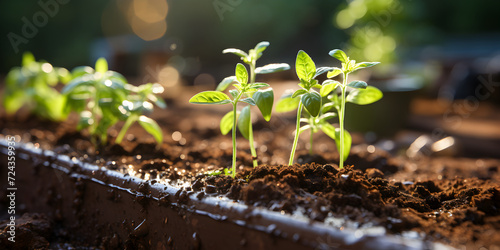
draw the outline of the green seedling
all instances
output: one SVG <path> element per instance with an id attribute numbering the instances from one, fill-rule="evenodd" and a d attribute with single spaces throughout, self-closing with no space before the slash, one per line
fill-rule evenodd
<path id="1" fill-rule="evenodd" d="M 310 148 L 309 153 L 312 154 L 313 142 L 313 134 L 321 130 L 330 137 L 335 140 L 340 157 L 340 162 L 339 166 L 343 168 L 343 163 L 348 157 L 352 141 L 350 133 L 344 129 L 343 125 L 345 110 L 345 102 L 349 102 L 360 105 L 365 105 L 378 101 L 383 95 L 381 91 L 376 88 L 371 86 L 367 86 L 366 82 L 360 81 L 354 81 L 347 84 L 348 74 L 360 69 L 373 66 L 379 63 L 374 63 L 364 62 L 356 64 L 355 60 L 349 60 L 341 50 L 334 50 L 329 54 L 335 57 L 342 57 L 348 63 L 342 63 L 342 69 L 334 67 L 322 67 L 317 69 L 311 58 L 304 51 L 299 51 L 296 62 L 296 68 L 297 74 L 301 82 L 299 83 L 300 89 L 296 91 L 287 91 L 281 98 L 276 107 L 276 112 L 287 112 L 297 109 L 297 122 L 295 136 L 291 154 L 290 156 L 289 165 L 293 164 L 294 155 L 299 135 L 309 129 L 311 133 L 310 136 Z M 327 77 L 332 78 L 342 73 L 344 77 L 343 83 L 330 79 L 326 80 L 320 85 L 314 78 L 319 75 L 328 72 Z M 335 117 L 339 117 L 340 128 L 336 128 L 327 121 Z M 340 86 L 340 97 L 336 92 L 330 94 Z M 303 105 L 307 112 L 304 114 L 300 113 Z M 300 122 L 307 124 L 300 128 Z M 319 93 L 314 90 L 313 88 L 319 88 Z M 349 94 L 345 97 L 348 90 Z"/>
<path id="2" fill-rule="evenodd" d="M 127 85 L 131 92 L 136 94 L 128 96 L 127 100 L 122 101 L 122 103 L 119 107 L 120 112 L 123 114 L 122 118 L 125 118 L 125 122 L 114 143 L 120 144 L 123 139 L 126 132 L 134 122 L 138 122 L 145 130 L 153 136 L 159 145 L 161 145 L 163 140 L 162 130 L 154 120 L 142 114 L 148 114 L 153 112 L 153 103 L 160 108 L 166 108 L 166 103 L 155 95 L 163 93 L 164 89 L 160 84 L 155 84 L 149 83 L 137 87 L 129 85 Z"/>
<path id="3" fill-rule="evenodd" d="M 141 114 L 150 112 L 153 107 L 151 101 L 161 107 L 166 105 L 155 96 L 160 90 L 157 86 L 155 87 L 151 84 L 135 87 L 127 83 L 127 80 L 120 74 L 113 71 L 109 71 L 107 62 L 104 58 L 100 58 L 96 61 L 95 70 L 87 66 L 79 67 L 75 68 L 72 72 L 74 79 L 61 91 L 68 97 L 67 106 L 68 110 L 76 112 L 80 114 L 80 118 L 77 129 L 80 130 L 88 128 L 92 142 L 96 145 L 99 139 L 102 145 L 107 143 L 107 132 L 110 127 L 116 124 L 120 120 L 125 121 L 125 125 L 120 132 L 117 139 L 117 143 L 120 143 L 125 133 L 132 124 L 136 121 L 149 133 L 155 138 L 159 146 L 162 142 L 162 133 L 161 129 L 155 121 Z"/>
<path id="4" fill-rule="evenodd" d="M 65 97 L 53 88 L 59 83 L 66 83 L 71 79 L 71 75 L 66 69 L 62 68 L 54 67 L 50 64 L 44 61 L 35 61 L 33 54 L 27 52 L 23 54 L 22 66 L 13 68 L 8 74 L 6 78 L 6 86 L 3 101 L 4 108 L 8 114 L 12 114 L 25 105 L 32 113 L 42 118 L 57 121 L 63 120 L 68 116 L 64 109 L 66 101 Z"/>
<path id="5" fill-rule="evenodd" d="M 332 133 L 331 128 L 327 129 L 328 133 L 324 129 L 322 130 L 335 140 L 339 153 L 339 167 L 343 169 L 343 163 L 348 157 L 351 145 L 351 135 L 344 129 L 345 107 L 345 103 L 349 102 L 360 105 L 366 105 L 377 101 L 383 97 L 382 91 L 372 86 L 368 86 L 366 82 L 357 80 L 348 82 L 348 78 L 349 74 L 360 69 L 371 67 L 380 63 L 377 62 L 366 62 L 356 63 L 356 61 L 350 59 L 342 50 L 336 49 L 329 52 L 329 55 L 337 59 L 341 62 L 342 68 L 333 67 L 333 69 L 327 73 L 327 78 L 332 78 L 342 74 L 343 78 L 342 83 L 331 79 L 325 80 L 322 85 L 320 91 L 320 95 L 323 97 L 327 96 L 331 103 L 325 109 L 335 108 L 338 113 L 340 128 L 335 130 L 335 133 Z M 335 93 L 329 96 L 331 92 L 340 87 L 340 96 Z"/>
<path id="6" fill-rule="evenodd" d="M 250 49 L 248 53 L 245 52 L 239 49 L 231 48 L 223 50 L 223 54 L 230 53 L 239 56 L 242 61 L 248 65 L 250 69 L 249 76 L 250 77 L 249 84 L 255 84 L 256 74 L 266 74 L 273 73 L 290 69 L 289 65 L 285 63 L 275 63 L 256 68 L 256 61 L 262 56 L 262 52 L 271 44 L 265 40 L 256 45 L 254 49 Z M 253 133 L 253 127 L 251 121 L 251 113 L 249 108 L 245 108 L 238 114 L 239 124 L 244 124 L 245 126 L 238 125 L 238 127 L 243 136 L 249 141 L 251 153 L 253 160 L 253 166 L 255 167 L 258 165 L 256 152 L 254 144 Z M 225 136 L 230 130 L 233 113 L 229 112 L 221 121 L 221 131 Z M 216 90 L 219 91 L 224 91 L 233 81 L 234 83 L 235 76 L 231 76 L 224 79 L 218 86 Z M 271 117 L 271 113 L 265 112 L 266 114 L 264 117 L 266 121 L 269 121 Z M 272 107 L 272 102 L 265 107 Z M 246 93 L 251 97 L 252 97 L 252 93 Z M 268 93 L 272 95 L 272 92 Z M 248 124 L 248 128 L 245 125 Z"/>
<path id="7" fill-rule="evenodd" d="M 231 176 L 234 178 L 236 175 L 236 126 L 238 125 L 240 131 L 245 131 L 241 134 L 247 133 L 248 135 L 251 122 L 249 119 L 243 119 L 240 117 L 251 117 L 243 113 L 250 112 L 249 107 L 245 107 L 241 112 L 236 111 L 238 102 L 243 102 L 258 107 L 264 117 L 270 117 L 272 109 L 273 99 L 273 94 L 272 89 L 260 89 L 262 88 L 269 87 L 269 85 L 265 83 L 248 83 L 248 72 L 244 65 L 238 62 L 235 72 L 234 85 L 235 89 L 228 90 L 232 98 L 221 91 L 207 91 L 201 92 L 193 96 L 189 101 L 190 103 L 199 104 L 231 104 L 233 108 L 231 112 L 224 116 L 221 122 L 221 132 L 232 130 L 232 141 L 233 151 Z M 229 84 L 233 82 L 232 79 Z"/>
<path id="8" fill-rule="evenodd" d="M 322 99 L 320 94 L 314 88 L 320 89 L 322 87 L 315 78 L 320 75 L 332 69 L 328 67 L 323 67 L 317 68 L 314 62 L 307 53 L 302 50 L 298 52 L 296 60 L 296 72 L 300 81 L 299 85 L 300 89 L 292 93 L 290 92 L 284 94 L 278 103 L 276 109 L 277 112 L 284 112 L 291 111 L 296 109 L 297 111 L 296 129 L 292 148 L 289 160 L 289 165 L 293 164 L 294 157 L 298 141 L 299 136 L 301 132 L 300 124 L 302 120 L 302 110 L 304 107 L 307 113 L 308 121 L 315 121 L 319 118 L 318 122 L 322 119 L 320 115 L 322 104 Z M 301 130 L 304 131 L 307 127 Z"/>

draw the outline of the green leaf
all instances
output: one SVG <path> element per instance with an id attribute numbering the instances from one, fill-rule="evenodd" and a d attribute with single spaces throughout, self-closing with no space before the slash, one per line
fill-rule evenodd
<path id="1" fill-rule="evenodd" d="M 352 71 L 356 71 L 356 70 L 370 67 L 374 66 L 380 63 L 381 62 L 363 62 L 355 64 L 355 66 L 354 66 Z"/>
<path id="2" fill-rule="evenodd" d="M 339 143 L 340 145 L 340 128 L 336 128 L 330 124 L 326 122 L 322 122 L 320 127 L 323 132 L 331 138 L 334 139 L 337 147 L 337 151 L 338 149 L 340 153 Z M 343 153 L 344 161 L 346 160 L 349 154 L 352 142 L 352 139 L 350 133 L 346 130 L 344 130 L 344 138 Z"/>
<path id="3" fill-rule="evenodd" d="M 243 102 L 244 102 L 249 104 L 253 106 L 257 105 L 256 104 L 253 98 L 249 97 L 247 98 L 241 99 L 238 101 Z"/>
<path id="4" fill-rule="evenodd" d="M 271 118 L 272 109 L 274 101 L 274 95 L 273 91 L 270 87 L 269 89 L 262 90 L 258 90 L 258 91 L 254 93 L 253 98 L 254 99 L 257 106 L 261 112 L 263 116 L 266 121 L 269 121 Z"/>
<path id="5" fill-rule="evenodd" d="M 142 115 L 142 116 L 139 117 L 138 122 L 146 131 L 154 137 L 158 144 L 159 145 L 161 145 L 163 140 L 163 136 L 162 131 L 159 125 L 152 119 Z"/>
<path id="6" fill-rule="evenodd" d="M 24 91 L 14 91 L 16 92 L 12 93 L 3 96 L 4 100 L 3 99 L 3 104 L 5 109 L 8 114 L 12 114 L 16 112 L 30 99 L 22 92 Z"/>
<path id="7" fill-rule="evenodd" d="M 231 102 L 230 98 L 225 94 L 221 92 L 217 91 L 206 91 L 199 93 L 192 97 L 189 101 L 190 103 L 199 104 L 226 104 Z"/>
<path id="8" fill-rule="evenodd" d="M 32 63 L 35 62 L 35 58 L 33 54 L 30 52 L 24 52 L 23 54 L 22 61 L 22 65 L 23 67 L 27 66 Z"/>
<path id="9" fill-rule="evenodd" d="M 234 99 L 238 96 L 239 92 L 239 91 L 235 89 L 231 89 L 230 91 L 229 89 L 229 92 L 233 98 Z"/>
<path id="10" fill-rule="evenodd" d="M 303 95 L 302 94 L 301 100 L 304 106 L 309 113 L 310 114 L 314 117 L 318 116 L 321 108 L 321 97 L 319 93 L 315 92 L 310 92 Z"/>
<path id="11" fill-rule="evenodd" d="M 323 97 L 327 96 L 330 93 L 340 85 L 341 83 L 337 81 L 331 80 L 325 80 L 322 85 L 320 91 L 320 95 Z"/>
<path id="12" fill-rule="evenodd" d="M 344 144 L 342 145 L 343 149 L 343 157 L 344 161 L 348 158 L 351 147 L 352 142 L 352 138 L 350 134 L 347 130 L 344 130 Z M 335 131 L 335 143 L 336 141 L 337 148 L 339 151 L 340 153 L 340 128 L 336 128 Z"/>
<path id="13" fill-rule="evenodd" d="M 144 101 L 139 101 L 131 102 L 127 100 L 123 100 L 121 105 L 123 109 L 129 112 L 138 113 L 142 113 L 140 114 L 147 113 L 151 113 L 153 110 L 153 106 L 150 102 Z"/>
<path id="14" fill-rule="evenodd" d="M 295 110 L 298 108 L 300 100 L 299 98 L 293 98 L 289 95 L 285 97 L 281 97 L 280 100 L 279 99 L 275 108 L 275 111 L 279 113 L 287 112 Z"/>
<path id="15" fill-rule="evenodd" d="M 270 85 L 266 83 L 254 83 L 252 84 L 251 84 L 250 88 L 255 89 L 257 89 L 265 87 L 270 87 Z"/>
<path id="16" fill-rule="evenodd" d="M 261 41 L 263 42 L 260 42 L 256 45 L 254 49 L 257 55 L 263 52 L 270 44 L 270 43 L 266 41 Z"/>
<path id="17" fill-rule="evenodd" d="M 65 111 L 69 113 L 71 111 L 81 112 L 81 111 L 85 110 L 87 101 L 90 97 L 90 93 L 83 93 L 81 94 L 73 94 L 69 96 L 68 96 L 66 105 L 65 106 Z"/>
<path id="18" fill-rule="evenodd" d="M 296 91 L 295 91 L 291 97 L 292 98 L 294 98 L 301 95 L 308 93 L 308 91 L 304 89 L 300 89 Z"/>
<path id="19" fill-rule="evenodd" d="M 251 119 L 250 106 L 247 106 L 242 109 L 238 118 L 237 125 L 240 132 L 243 136 L 244 138 L 248 140 L 249 138 L 249 134 L 251 123 Z"/>
<path id="20" fill-rule="evenodd" d="M 314 79 L 313 78 L 310 82 L 310 86 L 316 88 L 320 89 L 322 87 L 320 86 L 322 85 L 318 84 L 318 80 Z"/>
<path id="21" fill-rule="evenodd" d="M 364 89 L 368 86 L 366 82 L 362 81 L 355 80 L 355 81 L 350 82 L 347 86 L 358 89 Z"/>
<path id="22" fill-rule="evenodd" d="M 243 64 L 239 63 L 238 63 L 236 67 L 235 73 L 236 79 L 241 85 L 246 85 L 248 82 L 248 72 L 246 68 Z"/>
<path id="23" fill-rule="evenodd" d="M 284 63 L 273 63 L 275 64 L 270 64 L 260 67 L 256 68 L 255 71 L 256 74 L 266 74 L 278 72 L 291 69 L 290 68 L 290 66 L 288 64 Z"/>
<path id="24" fill-rule="evenodd" d="M 158 98 L 157 96 L 153 94 L 149 94 L 148 96 L 147 94 L 147 98 L 160 108 L 163 109 L 164 109 L 168 106 L 167 105 L 163 99 L 162 98 Z"/>
<path id="25" fill-rule="evenodd" d="M 327 99 L 331 101 L 328 103 L 332 103 L 330 104 L 334 105 L 335 109 L 338 111 L 340 110 L 340 106 L 341 102 L 340 97 L 335 93 L 333 94 L 329 95 L 328 94 Z"/>
<path id="26" fill-rule="evenodd" d="M 325 122 L 330 119 L 337 117 L 337 114 L 336 113 L 328 112 L 330 113 L 326 113 L 320 116 L 319 119 L 321 122 L 325 121 Z"/>
<path id="27" fill-rule="evenodd" d="M 236 82 L 236 77 L 234 76 L 230 76 L 225 78 L 217 85 L 216 91 L 222 91 L 226 90 L 229 85 Z"/>
<path id="28" fill-rule="evenodd" d="M 57 73 L 58 79 L 58 81 L 64 84 L 68 83 L 72 78 L 72 76 L 68 70 L 64 68 L 55 68 Z"/>
<path id="29" fill-rule="evenodd" d="M 301 88 L 306 89 L 310 88 L 310 86 L 309 88 L 310 82 L 303 79 L 300 79 L 300 83 L 298 84 Z"/>
<path id="30" fill-rule="evenodd" d="M 349 59 L 343 51 L 338 49 L 334 49 L 336 50 L 331 50 L 329 53 L 329 55 L 337 59 L 343 63 L 346 63 L 346 65 L 349 61 Z"/>
<path id="31" fill-rule="evenodd" d="M 108 79 L 107 79 L 103 81 L 99 81 L 100 84 L 104 85 L 103 88 L 110 88 L 114 90 L 124 90 L 125 88 L 125 84 L 121 81 L 113 79 L 114 80 Z"/>
<path id="32" fill-rule="evenodd" d="M 224 54 L 231 53 L 236 55 L 242 58 L 244 58 L 248 57 L 248 54 L 245 52 L 239 49 L 233 48 L 227 48 L 229 49 L 224 49 L 222 53 Z"/>
<path id="33" fill-rule="evenodd" d="M 107 78 L 113 81 L 118 82 L 123 85 L 127 84 L 128 82 L 126 78 L 121 74 L 115 71 L 112 71 L 108 70 L 105 74 L 106 78 Z"/>
<path id="34" fill-rule="evenodd" d="M 331 138 L 335 140 L 336 138 L 335 127 L 332 125 L 326 122 L 322 122 L 320 125 L 321 130 L 327 135 Z"/>
<path id="35" fill-rule="evenodd" d="M 327 78 L 331 78 L 335 77 L 343 72 L 342 71 L 340 68 L 333 68 L 333 70 L 328 72 L 327 77 Z"/>
<path id="36" fill-rule="evenodd" d="M 373 103 L 379 100 L 383 97 L 383 92 L 378 89 L 377 88 L 372 86 L 369 86 L 365 89 L 356 89 L 350 92 L 346 98 L 346 101 L 360 105 L 365 105 Z"/>
<path id="37" fill-rule="evenodd" d="M 232 129 L 233 125 L 234 113 L 233 111 L 230 111 L 221 119 L 220 124 L 220 129 L 222 134 L 225 135 L 229 133 Z M 238 118 L 240 114 L 240 112 L 237 112 L 236 115 L 237 115 L 236 119 L 238 120 Z"/>
<path id="38" fill-rule="evenodd" d="M 322 106 L 321 113 L 325 113 L 331 110 L 331 109 L 335 107 L 334 103 L 330 102 L 327 103 Z"/>
<path id="39" fill-rule="evenodd" d="M 332 67 L 321 67 L 317 69 L 315 74 L 313 78 L 317 78 L 316 77 L 329 71 L 335 69 Z"/>
<path id="40" fill-rule="evenodd" d="M 296 70 L 297 76 L 301 79 L 308 81 L 310 81 L 314 76 L 316 72 L 316 67 L 313 61 L 307 53 L 302 50 L 300 50 L 297 55 L 296 62 Z"/>
<path id="41" fill-rule="evenodd" d="M 108 71 L 108 64 L 105 58 L 101 57 L 96 61 L 95 70 L 98 72 L 103 74 Z"/>
<path id="42" fill-rule="evenodd" d="M 77 126 L 77 130 L 79 131 L 86 128 L 90 126 L 94 123 L 94 121 L 92 117 L 92 113 L 88 111 L 82 111 L 80 114 L 80 119 Z"/>
<path id="43" fill-rule="evenodd" d="M 101 140 L 101 144 L 105 144 L 107 140 L 108 129 L 112 126 L 118 121 L 115 117 L 109 116 L 103 116 L 99 121 L 97 124 L 97 126 L 93 134 L 97 135 L 99 136 Z"/>
<path id="44" fill-rule="evenodd" d="M 71 72 L 72 78 L 74 79 L 81 76 L 88 74 L 93 74 L 95 72 L 93 68 L 88 66 L 81 66 L 74 68 Z"/>
<path id="45" fill-rule="evenodd" d="M 74 89 L 80 86 L 89 86 L 93 85 L 94 80 L 92 76 L 88 75 L 84 75 L 80 77 L 78 77 L 76 78 L 71 81 L 65 86 L 63 88 L 60 92 L 64 94 L 72 92 Z"/>

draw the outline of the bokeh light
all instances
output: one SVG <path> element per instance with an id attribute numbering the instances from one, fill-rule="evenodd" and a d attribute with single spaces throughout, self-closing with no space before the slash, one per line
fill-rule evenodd
<path id="1" fill-rule="evenodd" d="M 168 66 L 164 67 L 159 71 L 157 79 L 158 79 L 160 84 L 165 87 L 172 87 L 178 84 L 180 76 L 179 73 L 176 68 L 175 68 L 171 66 Z"/>

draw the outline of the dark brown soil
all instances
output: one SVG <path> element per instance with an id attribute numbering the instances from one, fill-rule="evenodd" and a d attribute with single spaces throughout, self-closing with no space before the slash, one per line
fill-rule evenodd
<path id="1" fill-rule="evenodd" d="M 221 135 L 218 129 L 218 123 L 224 112 L 203 109 L 199 110 L 171 104 L 170 109 L 154 114 L 164 131 L 165 141 L 160 149 L 155 146 L 153 138 L 137 126 L 133 126 L 123 145 L 112 144 L 96 150 L 89 142 L 87 133 L 74 131 L 75 123 L 65 122 L 60 124 L 40 121 L 31 117 L 0 117 L 0 132 L 4 135 L 19 135 L 22 141 L 31 142 L 40 147 L 56 151 L 124 173 L 173 184 L 189 182 L 191 187 L 187 191 L 204 191 L 197 197 L 224 195 L 232 199 L 284 213 L 303 214 L 316 221 L 323 221 L 342 230 L 343 226 L 331 224 L 331 218 L 347 218 L 354 221 L 357 227 L 382 226 L 391 234 L 415 234 L 429 240 L 440 242 L 456 247 L 496 249 L 500 244 L 500 160 L 486 159 L 429 158 L 425 156 L 418 160 L 410 160 L 400 156 L 393 157 L 386 152 L 377 148 L 373 153 L 369 153 L 359 137 L 354 136 L 354 146 L 345 168 L 340 170 L 336 164 L 338 157 L 333 141 L 321 134 L 315 135 L 314 156 L 309 156 L 303 140 L 297 152 L 298 158 L 294 166 L 285 165 L 291 146 L 294 117 L 274 117 L 269 124 L 259 120 L 254 126 L 260 167 L 251 168 L 252 158 L 249 153 L 248 142 L 238 137 L 238 175 L 235 179 L 222 175 L 208 175 L 207 171 L 220 170 L 231 165 L 232 150 L 230 137 Z M 26 215 L 26 221 L 45 221 L 32 229 L 33 246 L 43 248 L 62 234 L 50 232 L 51 224 L 41 215 Z M 110 131 L 109 137 L 112 142 L 118 131 Z"/>

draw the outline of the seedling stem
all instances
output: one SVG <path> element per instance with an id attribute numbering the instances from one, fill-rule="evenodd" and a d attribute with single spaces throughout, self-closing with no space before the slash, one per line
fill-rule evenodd
<path id="1" fill-rule="evenodd" d="M 303 107 L 302 102 L 301 100 L 299 103 L 299 108 L 298 106 L 297 113 L 296 128 L 294 140 L 292 150 L 290 155 L 289 164 L 287 165 L 293 165 L 293 162 L 296 149 L 300 132 L 300 126 L 301 112 Z"/>

